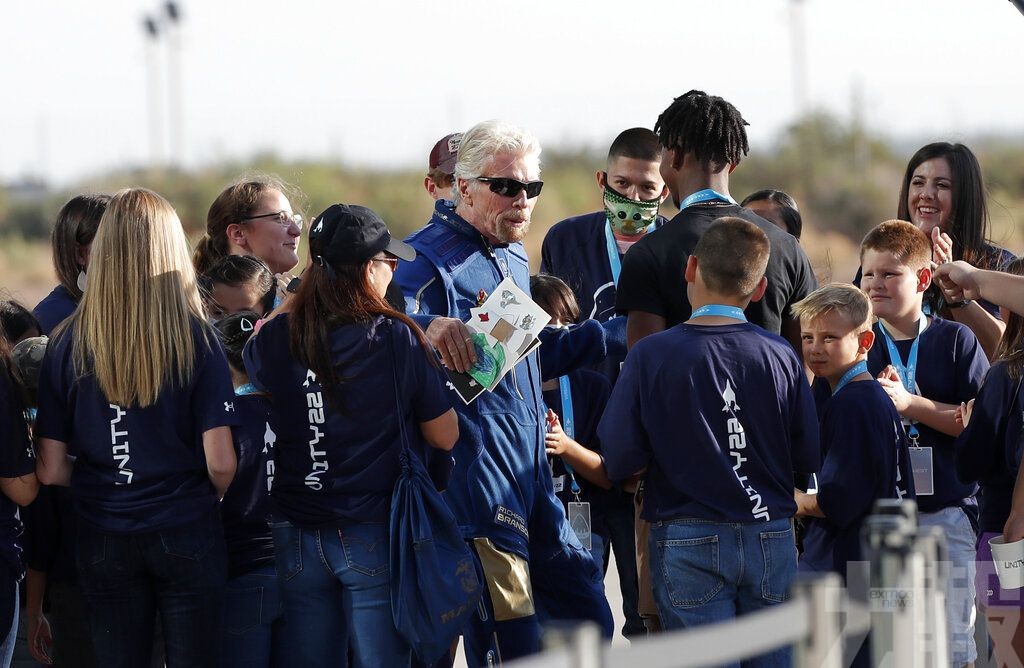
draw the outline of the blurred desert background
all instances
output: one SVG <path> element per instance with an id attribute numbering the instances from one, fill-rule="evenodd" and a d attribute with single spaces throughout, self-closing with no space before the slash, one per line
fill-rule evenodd
<path id="1" fill-rule="evenodd" d="M 433 207 L 422 186 L 425 169 L 382 170 L 350 167 L 338 162 L 288 161 L 272 154 L 260 154 L 247 161 L 187 170 L 162 168 L 115 171 L 82 179 L 69 186 L 52 190 L 43 182 L 27 179 L 0 186 L 0 286 L 12 297 L 32 307 L 55 284 L 47 236 L 58 209 L 68 197 L 77 192 L 111 192 L 127 185 L 148 187 L 166 196 L 173 204 L 191 238 L 202 235 L 208 206 L 223 187 L 243 174 L 260 173 L 275 174 L 294 186 L 299 196 L 291 203 L 309 219 L 334 202 L 361 203 L 379 211 L 394 231 L 404 235 L 425 224 Z M 860 239 L 873 225 L 895 216 L 900 183 L 907 158 L 929 138 L 901 142 L 871 133 L 861 126 L 827 114 L 815 114 L 787 128 L 772 146 L 755 146 L 733 175 L 731 192 L 737 199 L 764 187 L 780 188 L 792 194 L 800 205 L 804 223 L 802 242 L 820 281 L 851 280 L 858 265 L 857 248 Z M 544 186 L 526 242 L 535 271 L 539 264 L 540 245 L 548 228 L 562 218 L 601 208 L 601 197 L 593 173 L 603 166 L 606 147 L 582 146 L 578 150 L 552 149 L 542 153 Z M 988 136 L 969 140 L 983 167 L 989 192 L 992 241 L 1020 254 L 1024 249 L 1021 221 L 1024 214 L 1024 141 L 1011 137 Z M 668 201 L 661 212 L 668 217 L 676 213 Z"/>

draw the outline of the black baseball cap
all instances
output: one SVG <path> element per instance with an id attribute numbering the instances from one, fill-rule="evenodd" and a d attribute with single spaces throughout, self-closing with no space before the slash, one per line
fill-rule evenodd
<path id="1" fill-rule="evenodd" d="M 393 238 L 384 222 L 377 213 L 370 209 L 359 205 L 333 204 L 312 221 L 309 236 L 310 246 L 315 259 L 318 255 L 331 265 L 360 265 L 381 251 L 385 251 L 405 261 L 413 261 L 417 255 L 414 249 L 400 240 Z"/>

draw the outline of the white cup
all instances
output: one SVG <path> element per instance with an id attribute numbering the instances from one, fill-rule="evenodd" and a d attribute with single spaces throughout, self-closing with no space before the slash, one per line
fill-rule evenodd
<path id="1" fill-rule="evenodd" d="M 1019 589 L 1024 587 L 1024 540 L 1017 541 L 1012 543 L 1005 543 L 1002 535 L 990 538 L 989 542 L 1001 589 Z"/>

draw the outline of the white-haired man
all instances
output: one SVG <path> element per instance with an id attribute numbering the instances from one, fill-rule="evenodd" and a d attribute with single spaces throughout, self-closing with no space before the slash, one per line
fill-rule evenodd
<path id="1" fill-rule="evenodd" d="M 455 466 L 445 496 L 479 561 L 487 584 L 486 609 L 463 631 L 469 665 L 492 665 L 539 650 L 540 621 L 547 617 L 571 617 L 566 605 L 579 610 L 579 618 L 593 618 L 595 609 L 606 611 L 609 629 L 611 619 L 598 568 L 573 535 L 554 492 L 544 450 L 544 416 L 537 354 L 526 357 L 492 390 L 468 405 L 455 401 L 460 419 L 460 437 L 454 451 Z M 406 296 L 407 312 L 420 323 L 447 368 L 466 372 L 476 359 L 465 324 L 482 293 L 490 294 L 501 281 L 510 276 L 522 290 L 529 292 L 529 263 L 522 243 L 530 224 L 532 211 L 543 185 L 540 179 L 540 146 L 533 134 L 507 123 L 492 121 L 477 124 L 462 136 L 455 169 L 454 202 L 438 200 L 430 222 L 406 240 L 418 253 L 416 261 L 400 265 L 394 276 Z"/>

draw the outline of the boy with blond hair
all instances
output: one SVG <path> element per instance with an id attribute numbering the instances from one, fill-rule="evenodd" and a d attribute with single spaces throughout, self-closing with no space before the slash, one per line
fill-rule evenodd
<path id="1" fill-rule="evenodd" d="M 846 578 L 848 563 L 861 561 L 860 528 L 878 498 L 913 498 L 906 439 L 899 416 L 882 387 L 868 371 L 867 356 L 876 338 L 871 328 L 872 311 L 870 302 L 860 290 L 850 284 L 830 284 L 817 290 L 793 306 L 793 315 L 800 319 L 803 359 L 816 377 L 827 381 L 831 395 L 822 406 L 821 425 L 822 468 L 817 477 L 817 494 L 796 491 L 797 515 L 809 517 L 800 570 L 835 571 Z"/>
<path id="2" fill-rule="evenodd" d="M 652 523 L 649 544 L 654 595 L 665 630 L 723 621 L 785 600 L 795 569 L 796 555 L 791 519 L 796 509 L 793 497 L 794 471 L 809 473 L 818 470 L 818 431 L 812 397 L 797 356 L 786 340 L 746 321 L 743 308 L 764 295 L 770 242 L 764 232 L 748 221 L 727 217 L 710 224 L 686 262 L 687 297 L 694 310 L 686 322 L 641 340 L 630 350 L 598 430 L 610 479 L 618 482 L 643 472 L 646 490 L 643 518 Z M 788 649 L 766 656 L 759 665 L 788 665 Z"/>
<path id="3" fill-rule="evenodd" d="M 831 284 L 818 289 L 791 308 L 800 323 L 803 359 L 818 379 L 825 381 L 830 395 L 820 408 L 822 461 L 815 495 L 796 490 L 797 516 L 809 517 L 799 569 L 803 571 L 831 571 L 840 574 L 847 582 L 854 598 L 864 598 L 867 592 L 860 537 L 862 524 L 879 498 L 914 499 L 906 436 L 899 416 L 882 387 L 868 371 L 866 358 L 874 343 L 871 303 L 859 289 L 849 284 Z M 871 665 L 867 642 L 862 638 L 849 638 L 847 648 L 854 667 Z"/>
<path id="4" fill-rule="evenodd" d="M 950 656 L 954 665 L 964 665 L 976 659 L 973 626 L 975 614 L 974 565 L 978 513 L 976 481 L 959 481 L 954 462 L 954 441 L 964 427 L 954 419 L 957 406 L 974 398 L 990 365 L 973 332 L 963 324 L 926 315 L 923 310 L 924 295 L 931 283 L 931 245 L 927 236 L 913 224 L 890 219 L 868 233 L 861 244 L 862 289 L 869 298 L 878 319 L 872 329 L 879 344 L 868 353 L 868 371 L 876 377 L 901 416 L 910 441 L 910 453 L 921 526 L 939 526 L 945 535 L 951 567 L 947 585 L 947 617 L 949 622 Z"/>

